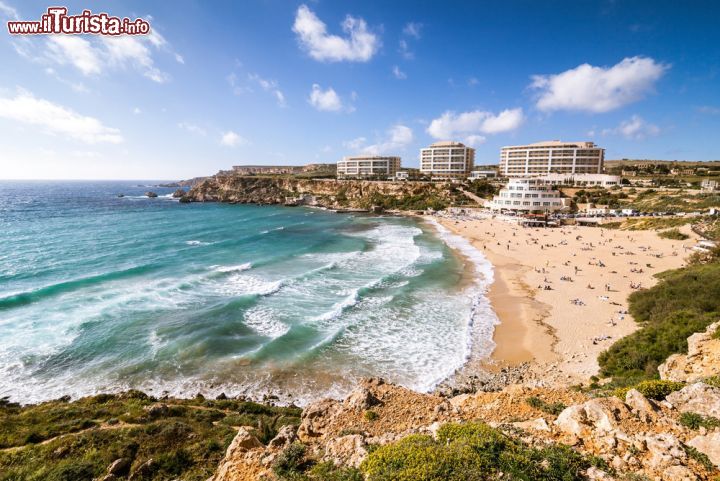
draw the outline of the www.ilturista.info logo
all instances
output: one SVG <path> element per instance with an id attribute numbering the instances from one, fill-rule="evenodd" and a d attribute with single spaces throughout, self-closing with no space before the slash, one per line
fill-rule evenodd
<path id="1" fill-rule="evenodd" d="M 150 33 L 150 23 L 140 17 L 134 20 L 110 16 L 106 13 L 93 14 L 90 10 L 84 10 L 80 15 L 67 15 L 68 9 L 64 7 L 49 7 L 46 13 L 42 15 L 40 21 L 7 21 L 8 32 L 13 35 L 67 34 L 127 35 L 144 35 Z"/>

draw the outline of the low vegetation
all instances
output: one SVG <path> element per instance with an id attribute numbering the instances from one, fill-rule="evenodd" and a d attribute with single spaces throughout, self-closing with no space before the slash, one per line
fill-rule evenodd
<path id="1" fill-rule="evenodd" d="M 676 228 L 669 230 L 658 232 L 658 236 L 662 238 L 673 240 L 687 240 L 690 236 L 686 234 L 681 232 Z"/>
<path id="2" fill-rule="evenodd" d="M 612 393 L 617 397 L 624 400 L 628 391 L 631 389 L 635 389 L 645 396 L 647 398 L 659 401 L 663 400 L 671 393 L 682 389 L 685 385 L 685 383 L 662 380 L 645 380 L 634 385 L 618 388 Z"/>
<path id="3" fill-rule="evenodd" d="M 593 459 L 585 457 L 565 445 L 550 445 L 540 448 L 527 445 L 479 422 L 464 424 L 445 424 L 438 430 L 437 439 L 424 435 L 411 435 L 397 442 L 380 447 L 371 452 L 363 463 L 361 469 L 369 481 L 457 481 L 506 479 L 531 480 L 584 480 L 584 470 L 595 464 L 603 464 Z"/>
<path id="4" fill-rule="evenodd" d="M 136 478 L 146 480 L 205 480 L 212 475 L 237 431 L 237 426 L 256 426 L 256 436 L 267 441 L 276 434 L 276 429 L 284 424 L 299 424 L 300 409 L 275 407 L 229 399 L 207 400 L 201 397 L 189 400 L 169 399 L 159 401 L 140 392 L 131 391 L 120 395 L 99 395 L 74 401 L 60 400 L 22 407 L 8 402 L 0 402 L 0 481 L 90 481 L 105 474 L 109 465 L 122 457 L 128 460 L 127 472 L 136 473 Z"/>
<path id="5" fill-rule="evenodd" d="M 716 261 L 707 263 L 692 265 L 685 268 L 665 272 L 659 275 L 660 282 L 652 288 L 634 292 L 629 298 L 629 309 L 636 322 L 641 323 L 641 329 L 619 340 L 599 357 L 601 373 L 606 376 L 613 376 L 618 382 L 625 378 L 634 382 L 644 379 L 652 379 L 658 376 L 657 368 L 670 354 L 687 352 L 687 338 L 694 333 L 702 331 L 710 324 L 720 318 L 720 262 Z"/>
<path id="6" fill-rule="evenodd" d="M 703 415 L 691 412 L 684 412 L 680 417 L 680 423 L 688 428 L 696 430 L 702 427 L 709 430 L 720 427 L 720 419 L 710 416 L 703 416 Z"/>
<path id="7" fill-rule="evenodd" d="M 561 413 L 566 407 L 563 403 L 559 402 L 553 403 L 549 403 L 535 396 L 532 396 L 526 399 L 526 403 L 530 406 L 551 415 L 557 415 Z"/>
<path id="8" fill-rule="evenodd" d="M 337 467 L 331 462 L 318 462 L 310 456 L 305 445 L 299 442 L 295 442 L 279 454 L 272 466 L 274 474 L 282 481 L 362 481 L 363 477 L 360 471 L 354 468 L 348 467 Z"/>

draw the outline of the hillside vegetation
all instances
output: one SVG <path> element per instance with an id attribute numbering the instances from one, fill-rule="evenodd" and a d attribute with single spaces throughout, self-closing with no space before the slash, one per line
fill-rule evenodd
<path id="1" fill-rule="evenodd" d="M 266 442 L 274 436 L 279 425 L 299 424 L 300 408 L 279 408 L 237 400 L 207 400 L 200 398 L 189 400 L 168 399 L 159 401 L 136 390 L 118 395 L 98 395 L 71 402 L 60 400 L 22 407 L 6 401 L 0 404 L 0 481 L 89 481 L 106 475 L 110 465 L 121 459 L 118 477 L 133 473 L 133 480 L 166 480 L 203 481 L 212 475 L 237 431 L 237 426 L 254 426 L 257 437 Z"/>
<path id="2" fill-rule="evenodd" d="M 687 352 L 687 339 L 691 334 L 702 331 L 710 324 L 720 319 L 720 263 L 716 260 L 705 264 L 696 264 L 688 267 L 659 274 L 660 282 L 652 288 L 634 292 L 629 298 L 629 310 L 634 318 L 642 327 L 638 331 L 618 341 L 599 357 L 601 373 L 606 376 L 612 376 L 618 381 L 626 380 L 629 382 L 658 376 L 657 368 L 670 354 Z"/>

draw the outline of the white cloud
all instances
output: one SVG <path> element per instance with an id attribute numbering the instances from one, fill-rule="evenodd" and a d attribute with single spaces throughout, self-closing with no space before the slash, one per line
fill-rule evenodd
<path id="1" fill-rule="evenodd" d="M 603 129 L 603 135 L 621 135 L 627 139 L 632 140 L 643 140 L 649 137 L 658 135 L 660 132 L 660 128 L 653 124 L 646 122 L 644 119 L 637 115 L 633 115 L 630 119 L 622 121 L 619 126 L 613 129 Z"/>
<path id="2" fill-rule="evenodd" d="M 496 115 L 490 112 L 482 111 L 473 111 L 456 114 L 448 110 L 437 118 L 432 120 L 426 131 L 433 137 L 437 139 L 451 139 L 460 136 L 469 136 L 481 134 L 494 134 L 517 129 L 524 122 L 524 115 L 521 108 L 507 109 Z M 480 139 L 474 138 L 475 142 Z"/>
<path id="3" fill-rule="evenodd" d="M 205 129 L 201 127 L 191 123 L 181 122 L 177 124 L 179 128 L 191 133 L 202 136 L 206 136 L 207 133 Z"/>
<path id="4" fill-rule="evenodd" d="M 396 152 L 403 149 L 413 141 L 413 132 L 411 128 L 401 124 L 396 124 L 386 131 L 385 137 L 375 144 L 366 145 L 366 137 L 361 137 L 342 143 L 346 148 L 364 153 L 370 155 L 381 155 Z"/>
<path id="5" fill-rule="evenodd" d="M 404 59 L 410 60 L 414 58 L 414 54 L 409 48 L 408 42 L 404 39 L 400 39 L 399 42 L 399 46 L 398 51 Z"/>
<path id="6" fill-rule="evenodd" d="M 396 64 L 395 66 L 393 66 L 392 72 L 395 78 L 400 80 L 408 78 L 407 77 L 407 75 L 402 71 L 400 69 Z"/>
<path id="7" fill-rule="evenodd" d="M 61 35 L 53 35 L 48 37 L 47 44 L 48 49 L 47 54 L 57 63 L 63 65 L 68 63 L 74 66 L 85 75 L 96 75 L 102 73 L 102 61 L 99 52 L 93 47 L 89 41 L 79 36 Z"/>
<path id="8" fill-rule="evenodd" d="M 12 20 L 19 20 L 19 16 L 17 10 L 4 2 L 0 1 L 0 13 L 4 17 L 6 17 Z"/>
<path id="9" fill-rule="evenodd" d="M 479 80 L 475 77 L 470 77 L 467 82 L 468 86 L 474 86 L 479 84 Z"/>
<path id="10" fill-rule="evenodd" d="M 479 135 L 469 135 L 464 139 L 464 143 L 467 145 L 471 147 L 475 147 L 482 144 L 486 142 L 486 137 Z"/>
<path id="11" fill-rule="evenodd" d="M 91 144 L 106 142 L 116 144 L 123 142 L 123 137 L 118 129 L 104 126 L 100 121 L 92 117 L 84 116 L 64 107 L 46 100 L 34 97 L 30 92 L 20 89 L 14 98 L 0 97 L 0 117 L 15 121 L 38 126 L 44 129 L 47 133 L 67 136 L 86 143 Z"/>
<path id="12" fill-rule="evenodd" d="M 328 87 L 327 90 L 323 90 L 318 84 L 313 84 L 311 92 L 308 101 L 316 110 L 323 111 L 339 111 L 343 109 L 343 104 L 341 98 L 332 87 Z"/>
<path id="13" fill-rule="evenodd" d="M 530 87 L 541 91 L 536 104 L 541 111 L 569 110 L 579 110 L 599 113 L 613 110 L 641 99 L 653 89 L 655 82 L 671 67 L 649 58 L 636 56 L 624 59 L 614 66 L 607 68 L 584 64 L 556 75 L 533 75 Z"/>
<path id="14" fill-rule="evenodd" d="M 232 131 L 228 131 L 223 133 L 221 137 L 221 141 L 220 141 L 222 145 L 230 147 L 234 147 L 239 145 L 243 145 L 248 143 L 248 141 L 236 133 Z"/>
<path id="15" fill-rule="evenodd" d="M 346 37 L 328 34 L 326 24 L 319 19 L 306 5 L 301 5 L 297 11 L 294 24 L 292 29 L 296 34 L 301 45 L 317 61 L 354 61 L 365 62 L 370 60 L 380 47 L 380 42 L 377 36 L 368 30 L 366 22 L 361 18 L 356 18 L 348 15 L 341 25 Z"/>
<path id="16" fill-rule="evenodd" d="M 119 70 L 134 68 L 153 81 L 164 84 L 171 77 L 156 67 L 153 57 L 153 49 L 170 52 L 178 63 L 184 64 L 184 59 L 180 54 L 172 51 L 168 42 L 160 33 L 153 29 L 150 34 L 142 36 L 83 36 L 53 35 L 34 38 L 28 37 L 13 39 L 12 44 L 18 54 L 32 61 L 46 65 L 70 65 L 86 76 L 102 75 L 109 69 Z"/>
<path id="17" fill-rule="evenodd" d="M 422 23 L 412 22 L 408 22 L 403 29 L 403 34 L 418 39 L 421 37 L 421 32 L 423 25 Z"/>
<path id="18" fill-rule="evenodd" d="M 139 107 L 135 107 L 133 110 L 133 114 L 138 115 L 142 113 L 141 109 Z"/>
<path id="19" fill-rule="evenodd" d="M 256 74 L 249 74 L 248 76 L 249 80 L 254 82 L 258 84 L 264 91 L 269 92 L 274 96 L 279 106 L 283 107 L 286 105 L 284 93 L 278 88 L 278 84 L 275 80 L 269 79 L 265 79 Z M 234 85 L 234 81 L 230 83 Z"/>
<path id="20" fill-rule="evenodd" d="M 716 115 L 720 114 L 720 108 L 712 106 L 706 105 L 697 108 L 698 112 L 706 114 Z"/>

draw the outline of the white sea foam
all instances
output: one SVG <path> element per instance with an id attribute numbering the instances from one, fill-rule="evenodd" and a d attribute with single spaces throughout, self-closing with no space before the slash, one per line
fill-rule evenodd
<path id="1" fill-rule="evenodd" d="M 252 263 L 248 262 L 243 264 L 235 265 L 227 265 L 229 266 L 217 265 L 211 266 L 212 269 L 217 272 L 227 273 L 232 272 L 240 272 L 248 270 L 252 268 Z"/>
<path id="2" fill-rule="evenodd" d="M 276 314 L 272 308 L 259 306 L 253 306 L 244 313 L 243 322 L 257 333 L 267 337 L 276 338 L 281 336 L 289 330 L 290 327 L 278 320 Z"/>
<path id="3" fill-rule="evenodd" d="M 203 246 L 212 245 L 213 243 L 214 242 L 209 242 L 197 240 L 189 240 L 185 242 L 187 245 L 194 246 Z"/>

